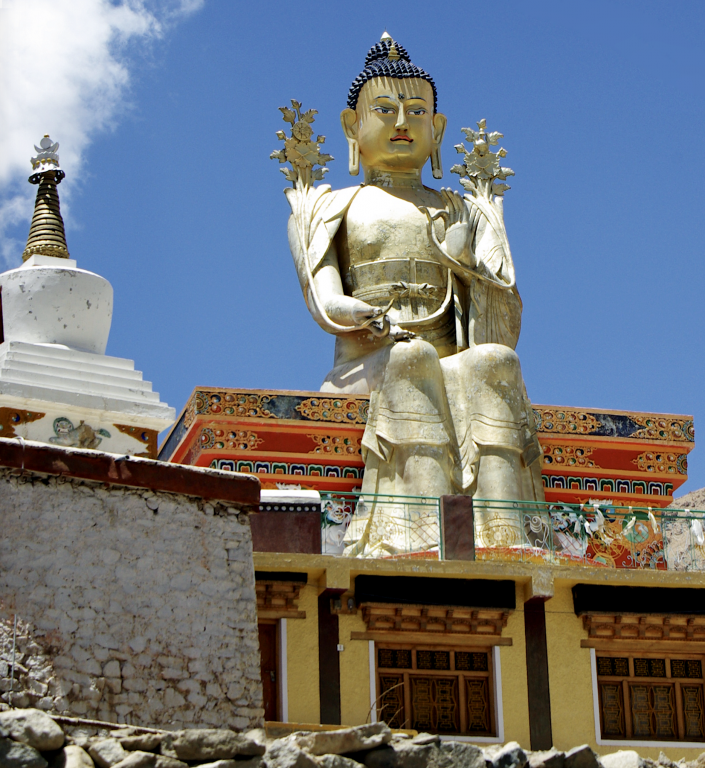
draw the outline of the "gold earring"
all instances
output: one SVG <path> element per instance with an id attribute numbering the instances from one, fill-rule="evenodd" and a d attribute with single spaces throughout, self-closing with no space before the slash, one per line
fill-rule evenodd
<path id="1" fill-rule="evenodd" d="M 443 177 L 443 173 L 441 157 L 440 145 L 432 149 L 431 158 L 432 174 L 434 179 L 440 179 Z"/>
<path id="2" fill-rule="evenodd" d="M 349 174 L 356 177 L 359 173 L 359 164 L 360 158 L 358 141 L 354 139 L 348 139 L 349 155 Z"/>

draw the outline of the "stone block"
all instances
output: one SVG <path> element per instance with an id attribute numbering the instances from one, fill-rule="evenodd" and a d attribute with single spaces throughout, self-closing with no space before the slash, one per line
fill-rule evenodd
<path id="1" fill-rule="evenodd" d="M 155 768 L 157 756 L 152 753 L 140 751 L 135 751 L 130 753 L 129 753 L 127 757 L 115 765 L 115 768 Z"/>
<path id="2" fill-rule="evenodd" d="M 0 738 L 0 765 L 3 768 L 47 768 L 48 763 L 37 750 L 27 744 L 17 742 L 13 740 L 5 738 Z"/>
<path id="3" fill-rule="evenodd" d="M 605 768 L 645 768 L 649 764 L 635 750 L 620 750 L 614 753 L 606 755 L 600 757 L 600 761 Z"/>
<path id="4" fill-rule="evenodd" d="M 0 725 L 9 735 L 13 740 L 26 744 L 40 751 L 48 751 L 61 748 L 64 743 L 64 733 L 58 724 L 44 712 L 37 709 L 18 709 L 0 712 Z"/>
<path id="5" fill-rule="evenodd" d="M 318 762 L 306 752 L 296 745 L 293 740 L 278 740 L 267 749 L 265 760 L 267 768 L 319 768 Z"/>
<path id="6" fill-rule="evenodd" d="M 90 743 L 88 749 L 88 753 L 99 768 L 110 768 L 125 759 L 129 755 L 117 739 L 113 738 L 97 739 Z"/>
<path id="7" fill-rule="evenodd" d="M 524 768 L 528 762 L 528 758 L 526 754 L 517 742 L 509 742 L 496 753 L 493 755 L 492 762 L 494 768 Z M 575 766 L 572 768 L 587 768 L 587 766 Z"/>
<path id="8" fill-rule="evenodd" d="M 122 747 L 128 751 L 138 750 L 151 752 L 157 750 L 161 743 L 162 738 L 162 734 L 156 733 L 142 733 L 138 734 L 133 734 L 123 737 L 117 736 Z"/>
<path id="9" fill-rule="evenodd" d="M 565 754 L 553 748 L 551 750 L 545 751 L 537 751 L 530 754 L 529 759 L 530 768 L 564 768 Z"/>
<path id="10" fill-rule="evenodd" d="M 94 764 L 88 753 L 81 747 L 77 745 L 70 745 L 64 747 L 52 760 L 49 768 L 94 768 Z"/>
<path id="11" fill-rule="evenodd" d="M 336 754 L 342 754 L 374 749 L 390 742 L 392 738 L 392 732 L 386 724 L 382 722 L 332 731 L 323 731 L 293 737 L 296 744 L 313 755 Z"/>
<path id="12" fill-rule="evenodd" d="M 160 749 L 163 755 L 184 760 L 211 760 L 232 758 L 238 755 L 250 756 L 261 755 L 265 753 L 265 747 L 256 741 L 236 732 L 225 729 L 188 729 L 165 734 L 162 740 Z"/>
<path id="13" fill-rule="evenodd" d="M 589 746 L 585 744 L 572 749 L 565 754 L 564 768 L 601 768 L 598 757 Z"/>
<path id="14" fill-rule="evenodd" d="M 441 743 L 439 747 L 440 757 L 438 762 L 439 768 L 453 768 L 458 765 L 464 768 L 485 768 L 485 759 L 482 750 L 475 746 L 464 742 L 447 741 Z"/>

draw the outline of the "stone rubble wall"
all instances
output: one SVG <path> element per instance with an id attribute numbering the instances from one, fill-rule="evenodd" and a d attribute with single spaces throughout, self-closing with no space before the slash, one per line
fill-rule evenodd
<path id="1" fill-rule="evenodd" d="M 114 722 L 147 722 L 171 727 L 224 726 L 245 729 L 261 725 L 263 716 L 251 535 L 248 515 L 231 506 L 200 501 L 194 497 L 0 469 L 0 700 L 17 706 Z M 14 683 L 11 666 L 15 614 L 17 618 Z"/>
<path id="2" fill-rule="evenodd" d="M 120 727 L 109 729 L 71 725 L 66 717 L 64 728 L 40 710 L 26 709 L 0 712 L 0 765 L 4 768 L 161 768 L 328 768 L 483 768 L 704 768 L 705 752 L 696 761 L 673 763 L 663 752 L 657 762 L 642 758 L 635 751 L 625 750 L 599 756 L 587 745 L 578 746 L 565 753 L 553 749 L 542 752 L 525 751 L 515 742 L 483 748 L 468 743 L 441 739 L 435 735 L 411 732 L 392 732 L 384 722 L 321 732 L 296 732 L 280 739 L 268 739 L 263 728 L 240 733 L 227 729 L 187 729 L 167 732 L 146 728 Z"/>

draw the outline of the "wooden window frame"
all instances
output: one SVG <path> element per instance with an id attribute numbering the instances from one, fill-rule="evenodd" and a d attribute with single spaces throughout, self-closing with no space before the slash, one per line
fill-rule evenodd
<path id="1" fill-rule="evenodd" d="M 682 744 L 680 743 L 705 744 L 705 733 L 698 738 L 685 735 L 685 724 L 682 685 L 700 685 L 703 695 L 703 706 L 705 710 L 705 655 L 694 653 L 670 651 L 659 652 L 653 650 L 641 651 L 636 643 L 627 648 L 594 651 L 594 678 L 597 686 L 594 693 L 599 717 L 600 741 L 616 743 L 630 743 L 641 742 L 655 745 L 659 743 Z M 676 734 L 672 737 L 658 735 L 644 736 L 634 734 L 631 699 L 631 687 L 638 684 L 651 685 L 665 685 L 673 688 L 675 714 Z M 622 698 L 624 727 L 625 736 L 621 736 L 605 733 L 605 727 L 601 683 L 611 683 L 620 685 Z M 614 676 L 600 675 L 598 669 L 598 657 L 621 658 L 628 658 L 629 676 L 616 675 Z M 666 677 L 641 676 L 635 675 L 634 659 L 665 659 Z M 701 662 L 701 678 L 674 678 L 671 673 L 671 661 L 680 660 L 697 660 Z"/>
<path id="2" fill-rule="evenodd" d="M 376 641 L 374 645 L 374 656 L 376 689 L 379 695 L 376 703 L 378 720 L 385 719 L 380 711 L 382 693 L 381 674 L 399 675 L 403 680 L 403 696 L 404 716 L 403 727 L 411 728 L 410 720 L 412 710 L 410 677 L 455 677 L 458 682 L 458 704 L 460 729 L 457 733 L 444 732 L 440 735 L 452 737 L 456 736 L 466 738 L 496 739 L 498 731 L 494 660 L 493 647 L 475 646 L 423 645 L 407 643 Z M 468 717 L 466 679 L 486 679 L 488 692 L 488 710 L 490 729 L 484 733 L 466 731 Z M 418 669 L 416 651 L 437 651 L 450 652 L 450 670 L 440 670 Z M 379 667 L 379 649 L 406 650 L 412 651 L 412 667 L 408 669 Z M 455 652 L 477 652 L 486 654 L 488 663 L 488 671 L 480 672 L 455 669 Z"/>

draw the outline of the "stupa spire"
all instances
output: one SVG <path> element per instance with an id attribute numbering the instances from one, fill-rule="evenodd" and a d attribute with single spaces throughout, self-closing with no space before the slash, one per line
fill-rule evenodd
<path id="1" fill-rule="evenodd" d="M 42 255 L 70 259 L 67 247 L 63 220 L 61 214 L 57 186 L 66 175 L 59 165 L 59 158 L 57 152 L 59 144 L 52 141 L 47 133 L 41 140 L 39 148 L 35 145 L 38 154 L 31 158 L 33 173 L 28 179 L 30 183 L 38 185 L 35 207 L 26 247 L 23 253 L 23 261 L 27 261 L 32 255 Z"/>

